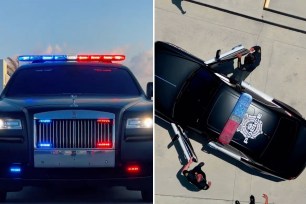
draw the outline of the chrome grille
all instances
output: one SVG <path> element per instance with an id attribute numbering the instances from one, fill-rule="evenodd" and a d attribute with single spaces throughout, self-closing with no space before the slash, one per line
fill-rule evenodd
<path id="1" fill-rule="evenodd" d="M 42 144 L 50 144 L 50 147 L 55 148 L 97 148 L 97 143 L 108 143 L 112 145 L 108 147 L 113 148 L 113 126 L 114 122 L 113 119 L 106 119 L 102 122 L 97 119 L 57 119 L 47 120 L 35 119 L 35 130 L 36 136 L 35 147 L 40 148 Z"/>

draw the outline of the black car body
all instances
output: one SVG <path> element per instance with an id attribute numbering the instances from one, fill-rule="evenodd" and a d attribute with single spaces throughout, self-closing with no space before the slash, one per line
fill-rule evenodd
<path id="1" fill-rule="evenodd" d="M 152 200 L 153 194 L 153 135 L 152 124 L 153 104 L 150 96 L 146 96 L 136 79 L 128 68 L 120 64 L 100 62 L 38 62 L 24 65 L 18 68 L 11 78 L 1 95 L 0 106 L 0 118 L 2 122 L 0 132 L 0 193 L 4 201 L 6 192 L 22 190 L 22 186 L 52 184 L 75 184 L 112 185 L 124 186 L 132 190 L 141 190 L 144 200 Z"/>
<path id="2" fill-rule="evenodd" d="M 257 90 L 244 82 L 241 84 L 232 83 L 230 79 L 223 75 L 215 71 L 216 66 L 224 66 L 221 61 L 209 64 L 172 44 L 161 42 L 156 42 L 155 47 L 155 102 L 156 114 L 164 119 L 190 129 L 209 139 L 209 146 L 218 150 L 236 159 L 265 173 L 284 179 L 292 179 L 297 177 L 304 169 L 306 160 L 306 122 L 301 115 L 294 109 L 288 105 L 269 96 Z M 230 116 L 233 109 L 238 99 L 242 93 L 250 94 L 253 98 L 252 102 L 246 113 L 242 122 L 233 137 L 229 145 L 223 145 L 218 142 L 218 138 Z"/>

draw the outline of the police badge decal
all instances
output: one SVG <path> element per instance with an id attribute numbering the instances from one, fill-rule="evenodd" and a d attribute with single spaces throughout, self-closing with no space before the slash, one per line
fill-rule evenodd
<path id="1" fill-rule="evenodd" d="M 262 114 L 258 113 L 257 116 L 246 114 L 244 117 L 242 122 L 239 126 L 237 130 L 237 132 L 241 132 L 241 134 L 245 137 L 244 142 L 245 143 L 247 144 L 248 143 L 248 139 L 256 139 L 257 136 L 263 133 L 262 128 L 262 119 L 261 121 Z"/>

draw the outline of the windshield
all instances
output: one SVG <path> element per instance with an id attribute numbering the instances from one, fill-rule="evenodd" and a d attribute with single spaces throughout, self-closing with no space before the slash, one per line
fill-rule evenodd
<path id="1" fill-rule="evenodd" d="M 127 70 L 119 68 L 95 66 L 85 66 L 73 65 L 57 66 L 51 65 L 53 66 L 47 66 L 31 68 L 26 68 L 18 70 L 10 82 L 6 94 L 7 97 L 17 97 L 30 96 L 49 95 L 76 94 L 112 95 L 129 96 L 139 96 L 140 94 L 139 88 L 131 75 Z"/>
<path id="2" fill-rule="evenodd" d="M 199 121 L 203 115 L 203 114 L 207 112 L 210 103 L 219 87 L 221 83 L 215 76 L 204 68 L 200 68 L 200 69 L 196 71 L 194 75 L 186 82 L 185 86 L 181 92 L 181 94 L 175 108 L 180 111 L 176 112 L 178 118 L 183 121 L 188 122 L 188 124 L 194 123 L 199 125 L 201 121 Z"/>

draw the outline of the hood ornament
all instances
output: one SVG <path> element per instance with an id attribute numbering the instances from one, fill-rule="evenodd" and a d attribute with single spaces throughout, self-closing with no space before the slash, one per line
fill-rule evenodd
<path id="1" fill-rule="evenodd" d="M 77 99 L 77 95 L 71 95 L 72 103 L 70 106 L 71 107 L 78 107 L 78 105 L 77 105 L 75 100 Z"/>

